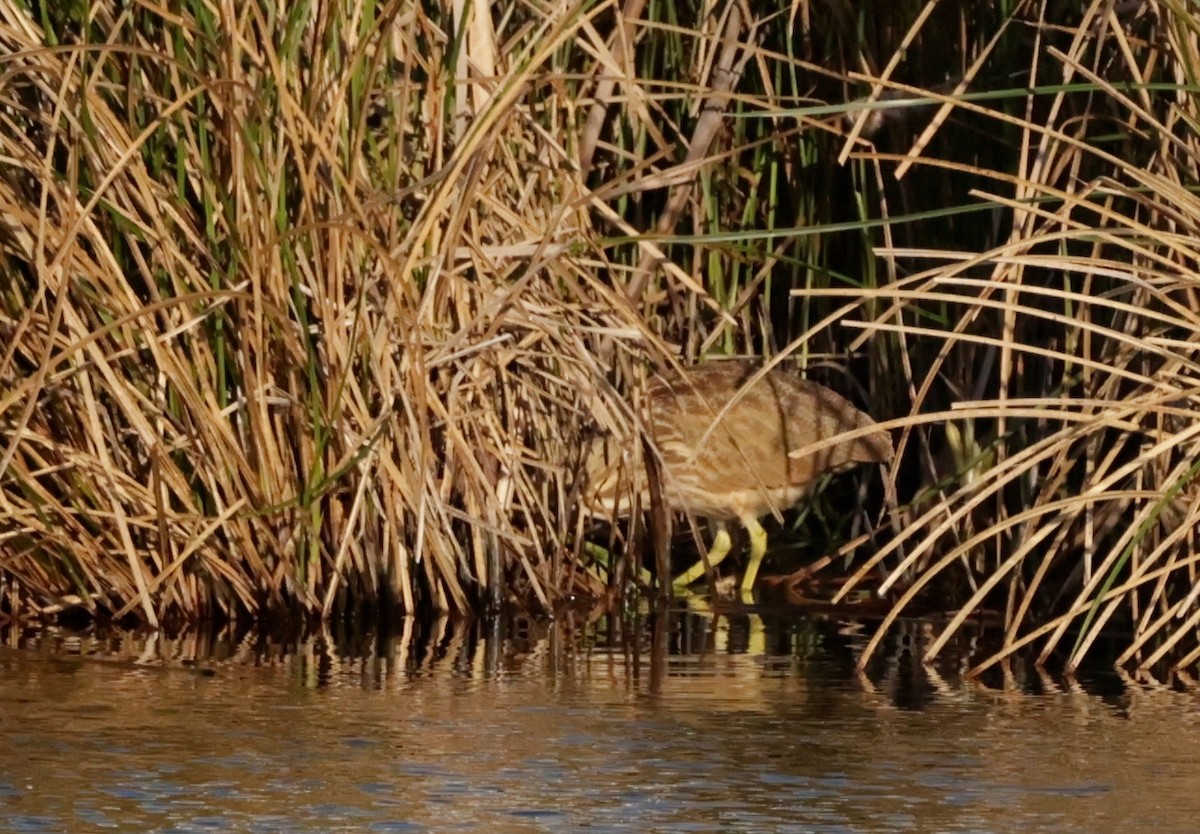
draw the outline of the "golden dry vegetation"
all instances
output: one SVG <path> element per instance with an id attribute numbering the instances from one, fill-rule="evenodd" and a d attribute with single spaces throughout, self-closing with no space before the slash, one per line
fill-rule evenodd
<path id="1" fill-rule="evenodd" d="M 580 449 L 596 431 L 636 437 L 636 404 L 652 368 L 723 354 L 774 357 L 843 394 L 890 427 L 899 452 L 885 491 L 869 471 L 840 489 L 881 525 L 871 546 L 856 549 L 835 598 L 865 586 L 888 597 L 891 613 L 946 610 L 945 641 L 975 612 L 998 611 L 1006 630 L 985 664 L 1027 647 L 1077 663 L 1103 628 L 1127 634 L 1121 665 L 1191 669 L 1200 655 L 1196 562 L 1200 294 L 1197 279 L 1200 13 L 1184 0 L 1061 2 L 686 4 L 330 0 L 323 3 L 0 0 L 0 563 L 11 617 L 69 606 L 147 621 L 263 613 L 467 610 L 504 595 L 548 611 L 571 593 L 603 594 L 582 544 L 591 528 L 579 505 Z M 819 501 L 806 511 L 820 554 L 865 540 L 840 501 Z"/>

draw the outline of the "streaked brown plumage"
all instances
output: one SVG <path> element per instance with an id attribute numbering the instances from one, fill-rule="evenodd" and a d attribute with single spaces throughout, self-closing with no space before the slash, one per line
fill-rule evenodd
<path id="1" fill-rule="evenodd" d="M 890 462 L 894 454 L 890 437 L 880 430 L 797 457 L 796 451 L 840 434 L 874 425 L 874 421 L 833 391 L 777 367 L 756 378 L 759 369 L 744 361 L 707 363 L 657 378 L 648 389 L 646 421 L 661 458 L 664 499 L 671 509 L 716 521 L 719 530 L 708 555 L 711 565 L 720 561 L 731 549 L 726 523 L 738 518 L 751 536 L 751 557 L 742 581 L 743 592 L 752 586 L 766 546 L 766 533 L 757 519 L 771 512 L 784 510 L 797 503 L 820 475 L 862 463 Z M 644 471 L 628 471 L 612 439 L 597 441 L 589 451 L 587 504 L 595 514 L 626 515 L 630 477 L 644 507 L 649 501 Z M 704 561 L 675 579 L 676 586 L 688 585 L 704 574 Z"/>

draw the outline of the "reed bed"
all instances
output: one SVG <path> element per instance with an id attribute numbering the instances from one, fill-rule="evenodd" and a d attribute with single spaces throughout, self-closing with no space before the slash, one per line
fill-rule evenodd
<path id="1" fill-rule="evenodd" d="M 602 598 L 607 589 L 584 554 L 591 527 L 578 502 L 583 439 L 598 431 L 637 437 L 636 403 L 651 368 L 721 354 L 775 356 L 852 398 L 892 429 L 901 453 L 884 489 L 858 489 L 867 517 L 885 518 L 871 551 L 859 547 L 834 599 L 866 586 L 890 600 L 890 615 L 946 611 L 930 660 L 972 615 L 999 612 L 1004 637 L 977 659 L 976 672 L 1020 652 L 1077 665 L 1103 628 L 1129 635 L 1119 665 L 1186 674 L 1200 656 L 1196 571 L 1197 469 L 1197 139 L 1200 14 L 1183 2 L 999 3 L 794 4 L 769 11 L 741 3 L 644 5 L 640 0 L 530 4 L 341 0 L 324 4 L 99 2 L 89 5 L 0 0 L 0 560 L 7 616 L 48 614 L 68 606 L 157 625 L 172 619 L 466 610 L 512 603 L 548 612 L 576 593 Z M 850 533 L 829 502 L 812 510 L 832 554 Z"/>

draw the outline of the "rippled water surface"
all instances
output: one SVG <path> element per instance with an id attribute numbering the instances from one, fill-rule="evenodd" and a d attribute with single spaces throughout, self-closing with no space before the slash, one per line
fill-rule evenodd
<path id="1" fill-rule="evenodd" d="M 1042 683 L 1023 692 L 949 683 L 895 658 L 858 677 L 842 648 L 830 649 L 822 635 L 785 628 L 740 641 L 719 630 L 685 651 L 678 632 L 670 636 L 668 654 L 597 648 L 596 641 L 560 635 L 488 639 L 477 627 L 444 625 L 339 650 L 328 636 L 293 643 L 221 645 L 116 638 L 72 641 L 50 634 L 16 639 L 0 655 L 0 831 L 245 831 L 249 832 L 470 831 L 1119 832 L 1195 832 L 1200 824 L 1200 739 L 1194 695 L 1133 689 L 1104 697 Z"/>

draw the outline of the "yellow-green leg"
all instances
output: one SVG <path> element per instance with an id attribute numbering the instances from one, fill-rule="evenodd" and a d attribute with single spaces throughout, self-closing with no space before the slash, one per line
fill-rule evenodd
<path id="1" fill-rule="evenodd" d="M 740 585 L 743 597 L 747 597 L 752 589 L 767 548 L 767 535 L 765 530 L 755 517 L 746 515 L 741 519 L 750 536 L 750 553 L 749 560 Z"/>
<path id="2" fill-rule="evenodd" d="M 717 533 L 708 552 L 707 563 L 715 568 L 729 553 L 732 547 L 732 540 L 724 523 L 719 523 Z M 672 583 L 676 589 L 683 589 L 705 575 L 706 569 L 706 560 L 702 559 L 686 571 L 675 578 Z"/>

